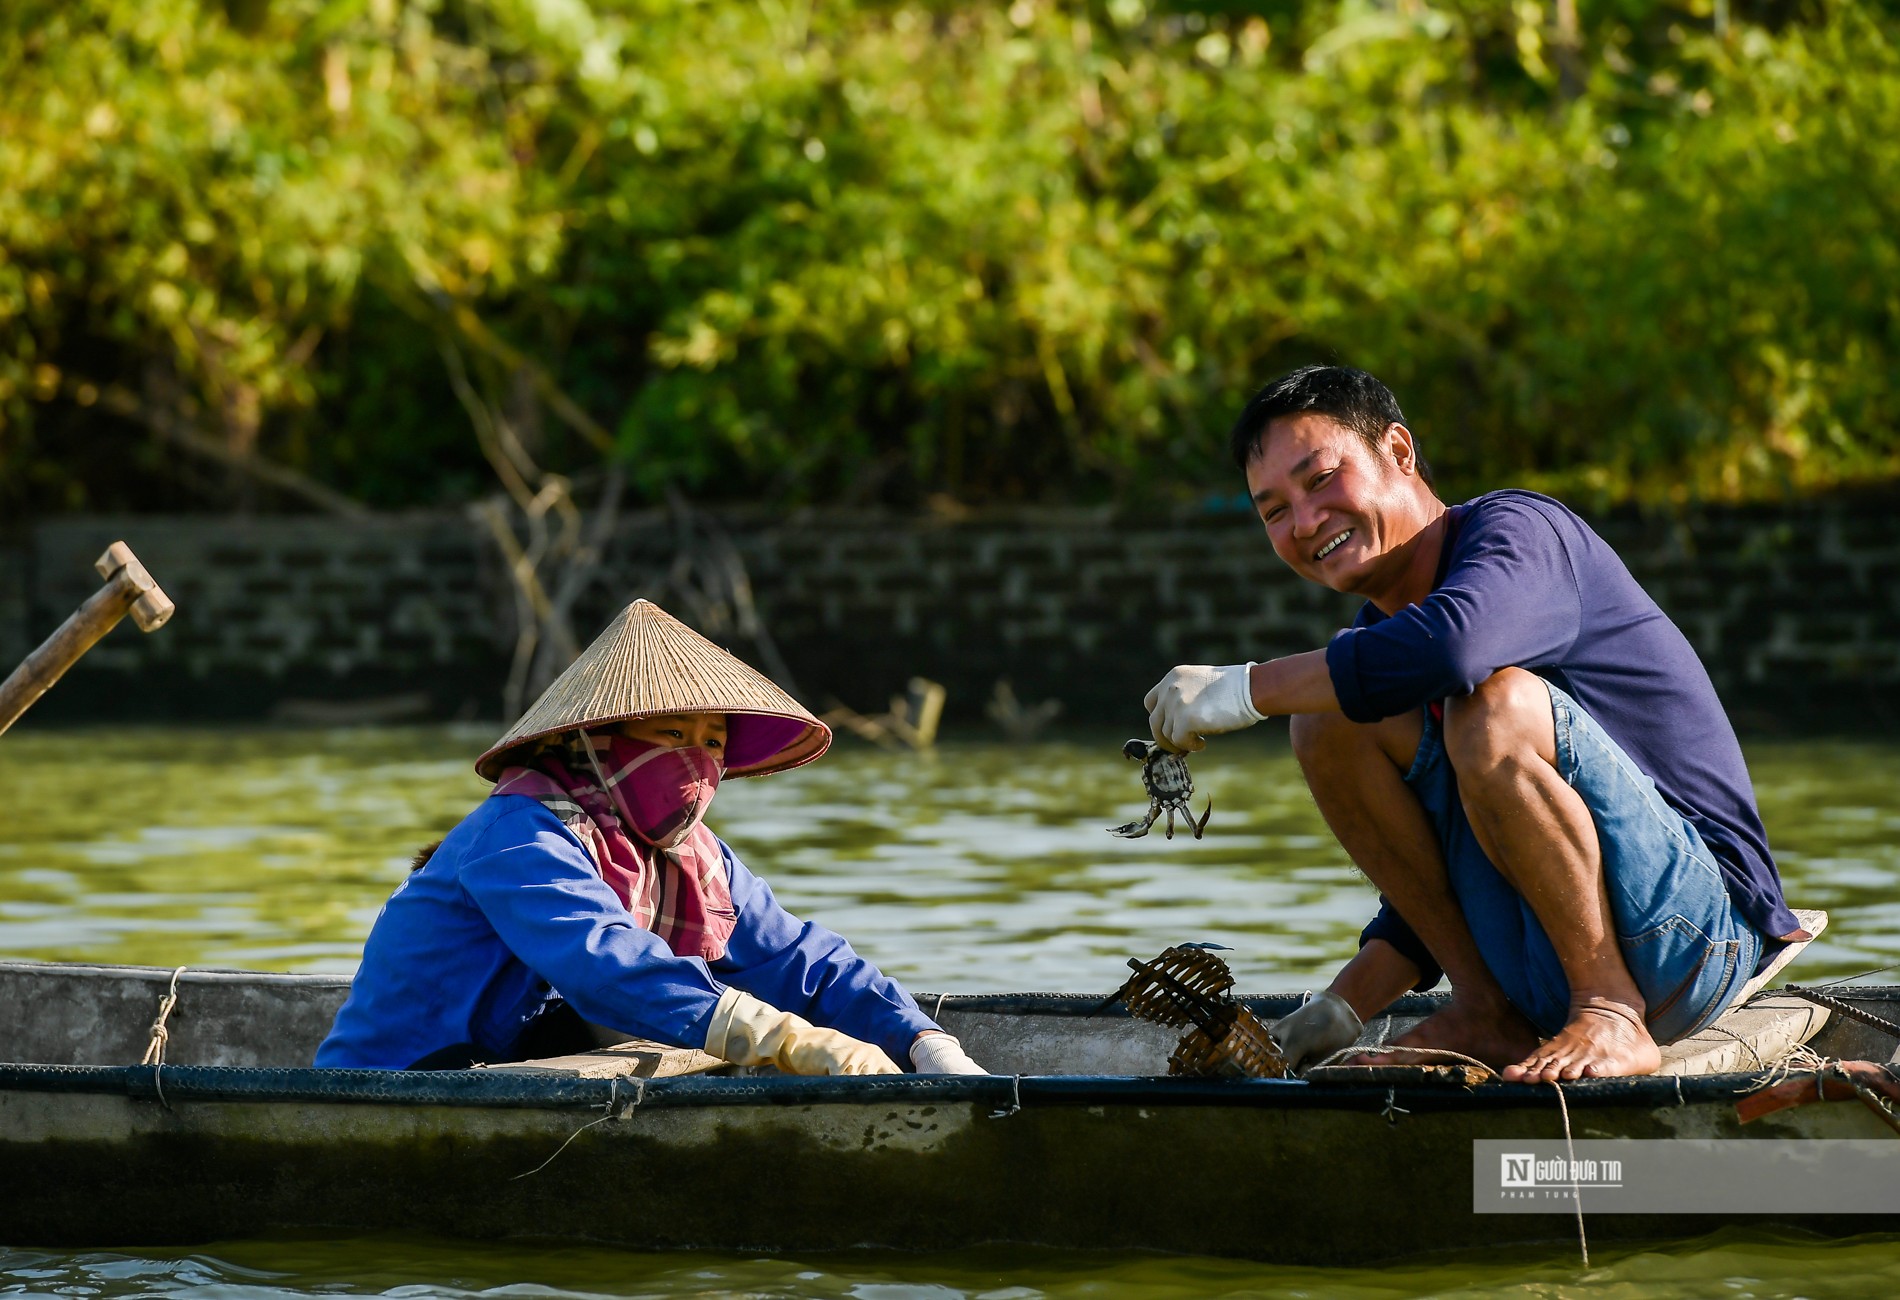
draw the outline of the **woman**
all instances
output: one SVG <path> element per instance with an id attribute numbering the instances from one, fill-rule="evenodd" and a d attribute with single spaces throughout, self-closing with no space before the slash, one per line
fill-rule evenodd
<path id="1" fill-rule="evenodd" d="M 770 1065 L 798 1074 L 896 1074 L 899 1060 L 924 1073 L 983 1072 L 904 992 L 832 931 L 789 915 L 702 820 L 722 776 L 759 776 L 812 761 L 830 745 L 830 730 L 764 677 L 643 599 L 630 606 L 475 765 L 497 787 L 400 883 L 373 926 L 351 993 L 315 1058 L 322 1067 L 438 1069 L 559 1055 L 629 1035 L 694 1048 L 742 1065 Z"/>

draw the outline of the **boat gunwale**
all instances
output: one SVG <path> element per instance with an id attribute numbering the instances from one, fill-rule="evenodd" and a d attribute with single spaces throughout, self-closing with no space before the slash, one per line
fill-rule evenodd
<path id="1" fill-rule="evenodd" d="M 1028 1105 L 1069 1106 L 1117 1105 L 1370 1110 L 1384 1113 L 1557 1107 L 1553 1085 L 1494 1081 L 1470 1087 L 1453 1081 L 1319 1083 L 1302 1080 L 1227 1080 L 1092 1074 L 806 1078 L 773 1075 L 592 1078 L 484 1070 L 430 1071 L 323 1069 L 308 1066 L 72 1065 L 0 1061 L 0 1091 L 115 1095 L 166 1102 L 305 1102 L 505 1108 L 586 1108 L 868 1104 L 983 1104 L 1004 1115 Z M 1734 1101 L 1761 1086 L 1766 1070 L 1694 1076 L 1657 1075 L 1565 1081 L 1562 1098 L 1572 1106 L 1672 1107 Z M 919 993 L 917 1003 L 930 1013 L 988 1014 L 1023 1018 L 1128 1020 L 1126 1008 L 1093 992 Z M 167 986 L 178 968 L 38 961 L 0 958 L 0 973 L 66 975 Z M 179 983 L 345 989 L 350 977 L 314 972 L 273 972 L 187 967 Z M 1826 991 L 1847 1002 L 1900 1002 L 1900 984 L 1831 984 Z M 1409 993 L 1388 1006 L 1381 1017 L 1424 1017 L 1445 1005 L 1447 993 Z M 1264 1016 L 1282 1015 L 1300 1003 L 1303 993 L 1241 995 L 1237 999 Z M 1794 1071 L 1776 1078 L 1819 1078 L 1816 1071 Z"/>
<path id="2" fill-rule="evenodd" d="M 873 1076 L 841 1078 L 778 1076 L 683 1076 L 659 1079 L 562 1077 L 487 1070 L 425 1071 L 169 1065 L 85 1066 L 0 1063 L 0 1092 L 125 1096 L 164 1104 L 209 1102 L 371 1104 L 488 1109 L 595 1109 L 620 1116 L 640 1108 L 897 1104 L 986 1106 L 999 1118 L 1033 1107 L 1117 1106 L 1367 1110 L 1383 1114 L 1556 1108 L 1559 1099 L 1549 1083 L 1423 1084 L 1317 1084 L 1295 1079 L 1228 1080 L 1109 1075 Z M 1713 1103 L 1732 1104 L 1761 1085 L 1760 1071 L 1700 1076 L 1644 1076 L 1566 1081 L 1562 1099 L 1573 1107 L 1680 1107 Z M 1821 1077 L 1816 1071 L 1795 1071 L 1785 1078 Z"/>
<path id="3" fill-rule="evenodd" d="M 320 972 L 264 972 L 236 968 L 185 966 L 167 967 L 0 958 L 0 975 L 16 973 L 35 974 L 58 972 L 133 980 L 168 986 L 176 973 L 180 984 L 251 985 L 348 989 L 353 976 Z M 913 992 L 918 1007 L 935 1015 L 946 1011 L 1068 1018 L 1129 1018 L 1126 1008 L 1106 993 L 1025 991 L 996 993 Z M 1443 991 L 1401 994 L 1373 1019 L 1425 1017 L 1444 1007 L 1451 996 Z M 1829 983 L 1815 987 L 1842 1001 L 1880 1001 L 1900 1003 L 1900 984 Z M 1232 995 L 1255 1012 L 1285 1013 L 1301 1005 L 1309 993 L 1301 990 Z M 1781 990 L 1763 987 L 1757 997 Z"/>

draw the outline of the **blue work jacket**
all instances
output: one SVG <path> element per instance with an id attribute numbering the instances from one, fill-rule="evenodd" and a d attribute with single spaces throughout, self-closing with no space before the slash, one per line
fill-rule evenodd
<path id="1" fill-rule="evenodd" d="M 917 1033 L 937 1028 L 904 989 L 855 952 L 840 935 L 781 909 L 767 884 L 749 872 L 721 841 L 737 923 L 723 958 L 681 957 L 631 916 L 575 835 L 536 799 L 513 795 L 488 798 L 456 827 L 424 866 L 400 883 L 375 921 L 349 995 L 314 1062 L 319 1067 L 402 1069 L 444 1048 L 467 1043 L 504 1060 L 531 1021 L 555 998 L 564 998 L 584 1019 L 637 1036 L 685 1047 L 702 1047 L 718 997 L 729 984 L 776 1007 L 879 1046 L 904 1068 Z"/>

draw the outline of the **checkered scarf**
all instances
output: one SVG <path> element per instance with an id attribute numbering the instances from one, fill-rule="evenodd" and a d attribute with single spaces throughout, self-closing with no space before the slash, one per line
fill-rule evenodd
<path id="1" fill-rule="evenodd" d="M 532 758 L 532 766 L 512 766 L 503 772 L 491 795 L 524 795 L 538 800 L 565 823 L 586 846 L 601 875 L 640 926 L 657 934 L 675 954 L 713 961 L 723 956 L 737 920 L 719 842 L 698 817 L 703 800 L 691 817 L 691 828 L 674 847 L 658 848 L 629 833 L 623 815 L 664 821 L 669 799 L 677 806 L 677 787 L 654 771 L 657 746 L 615 735 L 591 735 L 581 731 Z M 662 825 L 664 842 L 680 830 L 679 810 L 674 806 L 671 825 Z"/>

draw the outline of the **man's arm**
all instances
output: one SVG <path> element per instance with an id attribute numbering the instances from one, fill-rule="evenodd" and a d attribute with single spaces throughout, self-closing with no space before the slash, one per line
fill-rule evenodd
<path id="1" fill-rule="evenodd" d="M 1395 947 L 1383 940 L 1375 938 L 1367 941 L 1335 977 L 1327 991 L 1345 1000 L 1362 1021 L 1369 1020 L 1416 986 L 1422 976 L 1420 968 Z"/>
<path id="2" fill-rule="evenodd" d="M 1256 710 L 1266 716 L 1284 716 L 1293 714 L 1339 712 L 1341 707 L 1333 683 L 1324 648 L 1253 664 L 1249 670 L 1249 688 Z"/>
<path id="3" fill-rule="evenodd" d="M 1536 668 L 1561 662 L 1583 627 L 1583 598 L 1564 538 L 1539 507 L 1520 499 L 1493 500 L 1463 521 L 1442 580 L 1426 597 L 1384 618 L 1344 630 L 1329 641 L 1326 656 L 1343 715 L 1361 724 L 1395 716 L 1434 700 L 1467 695 L 1502 667 Z"/>
<path id="4" fill-rule="evenodd" d="M 1324 650 L 1296 654 L 1263 663 L 1236 664 L 1222 667 L 1190 665 L 1173 668 L 1145 697 L 1153 735 L 1163 747 L 1179 752 L 1193 752 L 1204 748 L 1204 736 L 1240 730 L 1275 714 L 1340 711 Z"/>
<path id="5" fill-rule="evenodd" d="M 1465 522 L 1454 557 L 1440 584 L 1423 600 L 1375 622 L 1341 631 L 1325 649 L 1248 665 L 1176 667 L 1146 697 L 1152 731 L 1162 746 L 1179 751 L 1199 751 L 1205 736 L 1241 730 L 1265 716 L 1340 711 L 1356 723 L 1379 721 L 1441 698 L 1464 695 L 1505 665 L 1532 668 L 1556 661 L 1579 632 L 1582 601 L 1568 553 L 1552 522 L 1535 506 L 1521 501 L 1500 501 Z"/>

